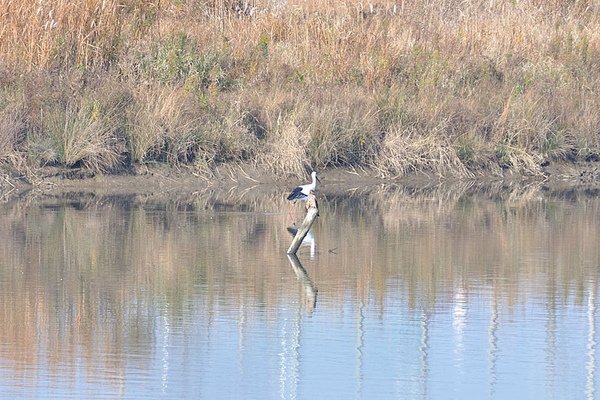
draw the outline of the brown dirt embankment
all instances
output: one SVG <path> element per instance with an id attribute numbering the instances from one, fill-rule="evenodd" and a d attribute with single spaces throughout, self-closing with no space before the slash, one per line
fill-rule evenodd
<path id="1" fill-rule="evenodd" d="M 4 200 L 32 193 L 41 196 L 52 196 L 68 193 L 94 193 L 100 195 L 127 195 L 136 194 L 169 198 L 176 198 L 180 196 L 199 195 L 207 191 L 258 190 L 271 192 L 280 191 L 284 193 L 298 182 L 297 178 L 285 179 L 248 165 L 226 165 L 215 169 L 209 174 L 200 174 L 190 168 L 176 168 L 161 164 L 144 167 L 130 173 L 111 175 L 98 174 L 94 175 L 74 169 L 48 168 L 36 171 L 28 176 L 5 170 L 0 173 L 0 195 Z M 577 189 L 600 191 L 600 162 L 581 162 L 577 163 L 553 163 L 545 167 L 542 174 L 532 176 L 512 173 L 501 176 L 482 175 L 466 180 L 445 176 L 422 173 L 409 174 L 393 179 L 380 178 L 375 171 L 339 168 L 320 171 L 321 191 L 327 193 L 334 193 L 356 188 L 380 185 L 392 185 L 419 188 L 443 184 L 448 185 L 469 182 L 482 186 L 508 182 L 512 186 L 538 184 L 551 192 L 562 192 Z"/>

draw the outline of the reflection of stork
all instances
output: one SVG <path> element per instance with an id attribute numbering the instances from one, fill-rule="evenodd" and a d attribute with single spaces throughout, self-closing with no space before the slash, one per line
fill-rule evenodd
<path id="1" fill-rule="evenodd" d="M 316 243 L 312 230 L 309 230 L 306 235 L 301 244 L 301 246 L 309 246 L 310 248 L 310 256 L 312 259 L 315 255 L 316 251 Z M 291 235 L 294 238 L 299 229 L 294 223 L 292 226 L 287 227 L 287 230 Z"/>

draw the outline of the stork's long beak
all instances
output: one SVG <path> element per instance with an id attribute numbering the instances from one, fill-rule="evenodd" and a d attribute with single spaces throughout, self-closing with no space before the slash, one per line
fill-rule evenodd
<path id="1" fill-rule="evenodd" d="M 321 181 L 318 176 L 316 176 L 316 180 L 320 183 L 321 183 Z"/>

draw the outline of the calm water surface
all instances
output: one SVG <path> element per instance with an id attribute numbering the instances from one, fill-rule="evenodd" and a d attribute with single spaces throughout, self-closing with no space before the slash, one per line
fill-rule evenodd
<path id="1" fill-rule="evenodd" d="M 413 191 L 389 188 L 320 195 L 321 215 L 295 260 L 284 255 L 292 237 L 288 230 L 303 219 L 301 206 L 296 207 L 291 220 L 281 192 L 261 188 L 240 192 L 198 194 L 162 202 L 149 197 L 67 196 L 56 198 L 27 198 L 0 204 L 0 398 L 30 398 L 353 399 L 515 399 L 592 399 L 598 396 L 598 280 L 600 268 L 600 198 L 590 193 L 547 194 L 540 189 L 481 192 L 464 188 Z"/>

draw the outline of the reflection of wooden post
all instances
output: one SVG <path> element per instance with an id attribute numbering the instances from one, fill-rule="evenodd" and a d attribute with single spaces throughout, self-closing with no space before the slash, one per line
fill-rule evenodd
<path id="1" fill-rule="evenodd" d="M 288 250 L 287 249 L 287 254 L 291 254 L 295 255 L 303 240 L 307 234 L 311 227 L 314 221 L 318 215 L 318 208 L 311 207 L 308 210 L 305 218 L 301 226 L 298 230 Z"/>
<path id="2" fill-rule="evenodd" d="M 316 308 L 317 291 L 309 277 L 306 271 L 295 254 L 288 254 L 288 258 L 293 269 L 299 281 L 303 284 L 305 291 L 306 296 L 305 303 L 308 311 L 311 312 Z"/>

